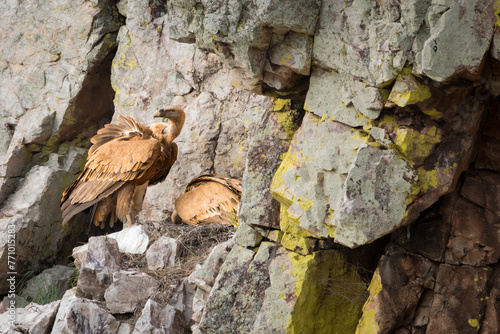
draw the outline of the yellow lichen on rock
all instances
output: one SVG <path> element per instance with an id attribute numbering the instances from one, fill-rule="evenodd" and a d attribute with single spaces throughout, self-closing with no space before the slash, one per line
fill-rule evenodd
<path id="1" fill-rule="evenodd" d="M 471 326 L 477 329 L 478 331 L 480 327 L 479 321 L 476 319 L 469 319 L 468 322 L 470 325 Z"/>
<path id="2" fill-rule="evenodd" d="M 500 0 L 496 0 L 493 5 L 494 12 L 497 19 L 496 23 L 495 24 L 495 29 L 499 27 L 500 27 Z"/>
<path id="3" fill-rule="evenodd" d="M 332 250 L 318 252 L 305 256 L 290 252 L 288 256 L 291 260 L 293 265 L 292 271 L 296 284 L 294 297 L 296 297 L 295 305 L 286 329 L 286 333 L 293 334 L 305 333 L 332 334 L 353 333 L 361 315 L 361 308 L 365 298 L 366 285 L 361 279 L 354 268 L 347 265 L 344 255 L 337 251 Z"/>
<path id="4" fill-rule="evenodd" d="M 285 111 L 291 108 L 291 100 L 285 99 L 283 99 L 275 98 L 270 108 L 270 111 L 276 112 Z"/>
<path id="5" fill-rule="evenodd" d="M 421 132 L 408 128 L 401 128 L 397 129 L 394 141 L 394 147 L 398 153 L 399 153 L 404 157 L 406 161 L 412 165 L 421 161 L 426 158 L 431 154 L 435 144 L 439 143 L 442 138 L 438 129 L 434 126 Z"/>
<path id="6" fill-rule="evenodd" d="M 402 107 L 424 101 L 432 96 L 430 89 L 411 73 L 413 68 L 409 67 L 405 67 L 398 75 L 395 83 L 387 101 L 388 106 L 396 105 Z"/>
<path id="7" fill-rule="evenodd" d="M 374 274 L 368 290 L 370 292 L 370 296 L 363 307 L 363 314 L 357 326 L 356 330 L 356 334 L 374 334 L 378 333 L 379 327 L 378 323 L 376 322 L 376 318 L 375 299 L 382 290 L 382 284 L 378 267 L 374 273 Z"/>
<path id="8" fill-rule="evenodd" d="M 280 212 L 280 231 L 284 233 L 280 241 L 283 247 L 289 250 L 297 252 L 301 254 L 306 255 L 311 253 L 313 249 L 312 245 L 309 239 L 312 235 L 311 233 L 304 229 L 299 226 L 299 219 L 291 216 L 288 212 L 289 206 L 281 204 Z"/>
<path id="9" fill-rule="evenodd" d="M 294 133 L 298 130 L 298 125 L 296 120 L 299 118 L 300 111 L 292 106 L 291 100 L 285 99 L 275 98 L 270 108 L 270 111 L 275 112 L 278 117 L 277 121 L 278 123 L 286 134 L 286 140 L 292 140 Z"/>
<path id="10" fill-rule="evenodd" d="M 423 113 L 431 117 L 431 119 L 436 120 L 438 120 L 442 118 L 443 113 L 435 109 L 431 109 L 427 110 L 422 110 Z"/>
<path id="11" fill-rule="evenodd" d="M 281 203 L 290 206 L 294 201 L 294 197 L 292 193 L 285 188 L 283 177 L 284 173 L 290 169 L 298 167 L 300 163 L 298 157 L 292 153 L 292 147 L 290 146 L 273 178 L 271 185 L 271 192 L 273 197 Z"/>

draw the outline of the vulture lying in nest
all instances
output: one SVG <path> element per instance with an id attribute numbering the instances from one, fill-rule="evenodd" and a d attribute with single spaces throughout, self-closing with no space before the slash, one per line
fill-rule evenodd
<path id="1" fill-rule="evenodd" d="M 200 223 L 217 223 L 227 225 L 235 225 L 238 219 L 237 214 L 242 191 L 240 180 L 221 177 L 214 175 L 202 175 L 191 181 L 187 186 L 185 192 L 175 202 L 175 210 L 172 215 L 172 222 L 177 223 L 185 222 L 190 225 L 196 225 Z"/>
<path id="2" fill-rule="evenodd" d="M 169 106 L 156 112 L 153 117 L 160 117 L 169 119 L 170 123 L 155 123 L 148 127 L 141 124 L 130 117 L 121 116 L 116 124 L 107 124 L 91 139 L 92 145 L 88 152 L 88 160 L 82 173 L 63 193 L 61 203 L 63 226 L 76 214 L 91 207 L 91 221 L 97 226 L 104 228 L 107 220 L 111 228 L 119 219 L 124 225 L 129 226 L 134 223 L 136 215 L 140 212 L 147 187 L 163 181 L 168 174 L 177 157 L 178 147 L 173 141 L 180 133 L 184 125 L 185 115 L 183 109 L 177 106 Z"/>

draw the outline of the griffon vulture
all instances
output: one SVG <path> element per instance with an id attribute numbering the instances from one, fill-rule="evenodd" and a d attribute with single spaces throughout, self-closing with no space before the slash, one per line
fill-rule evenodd
<path id="1" fill-rule="evenodd" d="M 240 180 L 221 177 L 214 175 L 203 175 L 192 180 L 187 186 L 184 194 L 178 197 L 175 203 L 175 210 L 172 215 L 172 222 L 177 223 L 185 222 L 190 225 L 196 225 L 200 223 L 217 223 L 227 225 L 235 224 L 238 218 L 237 213 L 242 191 Z"/>
<path id="2" fill-rule="evenodd" d="M 128 116 L 121 116 L 116 124 L 107 124 L 91 139 L 92 145 L 88 152 L 88 160 L 82 173 L 63 193 L 61 203 L 63 226 L 76 214 L 91 207 L 91 219 L 94 224 L 103 228 L 108 218 L 111 228 L 118 219 L 125 225 L 130 226 L 141 209 L 147 186 L 163 181 L 177 157 L 178 147 L 173 141 L 180 133 L 184 124 L 185 116 L 183 109 L 177 106 L 169 106 L 156 112 L 153 117 L 161 117 L 169 119 L 169 123 L 155 123 L 148 127 L 141 124 Z"/>

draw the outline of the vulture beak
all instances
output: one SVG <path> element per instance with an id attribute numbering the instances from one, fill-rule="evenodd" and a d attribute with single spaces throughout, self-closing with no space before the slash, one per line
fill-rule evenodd
<path id="1" fill-rule="evenodd" d="M 165 113 L 166 113 L 165 109 L 159 109 L 156 113 L 155 111 L 154 117 L 165 117 L 164 114 Z"/>

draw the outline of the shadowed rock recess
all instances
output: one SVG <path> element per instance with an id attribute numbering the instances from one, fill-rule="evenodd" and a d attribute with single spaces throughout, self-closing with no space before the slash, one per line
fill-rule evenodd
<path id="1" fill-rule="evenodd" d="M 500 329 L 500 31 L 500 4 L 496 0 L 441 1 L 311 0 L 282 1 L 274 0 L 127 0 L 53 1 L 4 1 L 0 6 L 0 294 L 5 297 L 0 306 L 0 332 L 11 333 L 328 333 L 498 333 Z M 185 128 L 178 138 L 179 156 L 165 181 L 148 189 L 138 225 L 109 236 L 86 237 L 87 218 L 85 212 L 62 227 L 59 205 L 62 192 L 84 166 L 89 140 L 101 126 L 124 114 L 150 125 L 155 110 L 170 104 L 181 104 L 186 112 Z M 174 202 L 193 178 L 210 173 L 243 180 L 238 227 L 229 240 L 226 232 L 205 227 L 176 227 L 168 221 Z M 30 297 L 49 275 L 45 272 L 24 285 L 31 287 L 18 300 L 17 320 L 9 321 L 8 272 L 17 272 L 17 282 L 25 281 L 43 270 L 73 262 L 79 270 L 79 276 L 56 285 L 74 287 L 55 299 Z M 201 256 L 193 252 L 205 240 L 218 243 Z"/>

